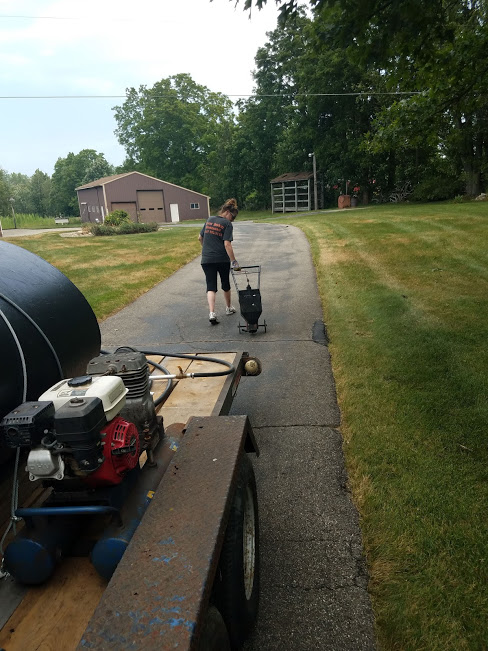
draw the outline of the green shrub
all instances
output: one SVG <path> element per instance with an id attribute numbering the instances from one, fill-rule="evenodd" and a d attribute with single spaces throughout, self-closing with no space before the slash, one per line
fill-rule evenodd
<path id="1" fill-rule="evenodd" d="M 105 219 L 104 224 L 111 226 L 120 226 L 121 224 L 131 222 L 131 218 L 127 212 L 123 210 L 114 210 L 107 215 Z"/>
<path id="2" fill-rule="evenodd" d="M 117 230 L 115 227 L 105 224 L 95 224 L 97 223 L 88 225 L 88 229 L 92 234 L 96 236 L 109 235 L 113 235 L 117 234 Z"/>
<path id="3" fill-rule="evenodd" d="M 423 202 L 436 201 L 451 199 L 458 194 L 462 189 L 462 184 L 460 180 L 446 175 L 446 176 L 429 177 L 419 183 L 415 188 L 410 196 L 410 200 Z"/>
<path id="4" fill-rule="evenodd" d="M 253 211 L 257 210 L 262 207 L 258 191 L 254 190 L 247 195 L 244 200 L 244 208 L 247 210 Z"/>
<path id="5" fill-rule="evenodd" d="M 130 222 L 128 223 L 122 223 L 118 228 L 118 232 L 121 234 L 141 233 L 148 232 L 153 232 L 158 230 L 158 223 L 138 223 Z"/>
<path id="6" fill-rule="evenodd" d="M 113 226 L 105 222 L 104 224 L 90 224 L 88 228 L 91 233 L 95 236 L 107 236 L 154 232 L 158 230 L 158 223 L 136 223 L 129 221 L 131 222 L 124 222 L 118 226 Z"/>

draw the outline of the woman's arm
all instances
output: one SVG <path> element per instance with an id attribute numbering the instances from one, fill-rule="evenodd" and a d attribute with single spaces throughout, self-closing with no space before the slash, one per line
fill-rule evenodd
<path id="1" fill-rule="evenodd" d="M 225 239 L 224 244 L 225 248 L 227 253 L 229 257 L 231 262 L 233 262 L 235 260 L 235 256 L 233 250 L 232 244 L 230 241 L 226 240 Z"/>

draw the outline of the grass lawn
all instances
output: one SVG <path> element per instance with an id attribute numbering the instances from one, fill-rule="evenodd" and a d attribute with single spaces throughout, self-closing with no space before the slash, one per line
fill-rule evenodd
<path id="1" fill-rule="evenodd" d="M 345 453 L 353 495 L 360 512 L 362 530 L 371 576 L 371 590 L 381 650 L 448 651 L 488 649 L 488 429 L 488 246 L 488 202 L 464 204 L 392 205 L 290 217 L 276 216 L 272 218 L 301 227 L 309 239 L 316 267 L 341 411 Z M 198 254 L 197 228 L 174 228 L 151 234 L 98 238 L 62 238 L 57 235 L 14 240 L 53 263 L 71 278 L 87 297 L 100 319 L 115 311 Z M 257 216 L 259 220 L 270 220 L 270 213 Z M 241 213 L 239 219 L 252 218 Z"/>
<path id="2" fill-rule="evenodd" d="M 381 649 L 443 650 L 488 649 L 488 430 L 488 248 L 488 203 L 462 205 L 382 206 L 377 208 L 326 214 L 294 222 L 308 235 L 316 265 L 343 421 L 344 446 L 354 498 L 358 506 L 371 576 L 370 583 Z"/>
<path id="3" fill-rule="evenodd" d="M 0 218 L 1 225 L 3 230 L 7 231 L 16 227 L 20 229 L 44 229 L 51 228 L 76 227 L 81 226 L 81 219 L 78 217 L 69 217 L 69 221 L 67 225 L 55 224 L 55 217 L 41 217 L 37 215 L 29 214 L 16 214 L 15 219 L 15 223 L 13 216 L 4 216 Z M 8 234 L 6 231 L 5 235 L 7 238 Z"/>

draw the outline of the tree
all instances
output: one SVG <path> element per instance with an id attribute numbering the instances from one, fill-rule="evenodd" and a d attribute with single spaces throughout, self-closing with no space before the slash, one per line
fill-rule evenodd
<path id="1" fill-rule="evenodd" d="M 113 173 L 113 167 L 105 160 L 104 156 L 91 149 L 85 149 L 76 154 L 70 152 L 66 158 L 58 158 L 55 167 L 52 179 L 51 200 L 53 210 L 57 213 L 67 215 L 77 215 L 79 211 L 75 188 L 89 182 Z"/>
<path id="2" fill-rule="evenodd" d="M 6 176 L 11 189 L 11 197 L 13 197 L 15 202 L 15 210 L 19 213 L 29 213 L 33 212 L 31 202 L 31 180 L 28 175 L 20 173 L 11 173 Z"/>
<path id="3" fill-rule="evenodd" d="M 275 30 L 268 35 L 269 40 L 257 53 L 255 58 L 256 70 L 253 75 L 256 83 L 255 96 L 239 103 L 238 126 L 234 142 L 233 169 L 233 177 L 237 193 L 245 205 L 264 208 L 270 206 L 270 179 L 288 169 L 292 152 L 288 151 L 277 161 L 277 156 L 286 128 L 296 109 L 296 95 L 298 87 L 297 73 L 299 62 L 305 51 L 307 43 L 307 30 L 310 22 L 302 11 L 293 21 L 289 21 L 284 28 Z M 303 166 L 303 155 L 298 164 L 298 170 Z"/>
<path id="4" fill-rule="evenodd" d="M 11 206 L 10 199 L 12 195 L 11 192 L 11 188 L 8 182 L 8 177 L 5 171 L 0 168 L 0 216 L 6 216 L 10 215 L 11 211 Z"/>
<path id="5" fill-rule="evenodd" d="M 141 85 L 138 90 L 131 88 L 127 90 L 127 98 L 122 105 L 114 108 L 117 125 L 116 134 L 120 143 L 125 147 L 128 160 L 133 161 L 138 170 L 176 184 L 207 193 L 214 192 L 227 161 L 225 154 L 228 149 L 232 135 L 234 120 L 231 101 L 221 93 L 215 93 L 197 83 L 187 74 L 179 74 L 159 81 L 151 89 Z"/>
<path id="6" fill-rule="evenodd" d="M 377 165 L 381 168 L 373 173 L 375 177 L 382 176 L 384 185 L 390 189 L 408 175 L 414 183 L 432 173 L 445 180 L 445 156 L 449 157 L 450 185 L 457 188 L 457 177 L 464 176 L 466 194 L 477 195 L 484 186 L 484 175 L 488 169 L 486 117 L 488 113 L 484 76 L 488 68 L 488 4 L 486 0 L 458 0 L 430 3 L 420 0 L 398 0 L 392 3 L 380 0 L 310 0 L 316 37 L 313 49 L 308 52 L 316 57 L 317 74 L 305 73 L 310 93 L 310 82 L 316 81 L 315 87 L 324 90 L 328 87 L 331 53 L 336 52 L 343 63 L 343 73 L 333 77 L 343 83 L 343 91 L 370 91 L 370 95 L 357 100 L 354 119 L 351 104 L 341 101 L 352 119 L 341 137 L 328 138 L 333 150 L 345 146 L 350 154 L 356 148 L 367 157 L 365 168 Z M 281 30 L 299 10 L 296 0 L 278 1 L 282 17 Z M 310 116 L 294 114 L 295 129 L 312 128 L 316 115 L 310 105 Z M 246 0 L 241 3 L 245 10 L 263 6 L 267 0 Z M 329 125 L 333 117 L 325 105 L 324 115 Z M 294 144 L 293 130 L 286 137 L 289 146 Z M 349 136 L 353 125 L 354 139 L 351 148 Z M 347 119 L 332 121 L 346 125 Z M 350 75 L 353 70 L 357 71 L 356 80 Z M 377 94 L 391 92 L 390 98 Z M 316 103 L 331 104 L 323 99 Z M 355 154 L 352 159 L 355 165 L 358 158 Z"/>
<path id="7" fill-rule="evenodd" d="M 323 20 L 335 8 L 337 19 L 329 37 L 336 45 L 345 48 L 351 61 L 381 70 L 387 87 L 390 91 L 412 92 L 410 96 L 394 101 L 377 114 L 372 134 L 371 146 L 377 151 L 416 152 L 427 144 L 429 162 L 443 162 L 438 156 L 439 151 L 450 156 L 454 171 L 458 168 L 464 174 L 466 194 L 477 195 L 483 187 L 483 171 L 487 165 L 487 138 L 486 117 L 488 106 L 484 84 L 484 75 L 488 69 L 488 29 L 487 0 L 453 0 L 448 3 L 426 3 L 422 0 L 399 0 L 393 3 L 376 0 L 327 0 L 317 5 L 316 20 Z"/>
<path id="8" fill-rule="evenodd" d="M 51 178 L 45 173 L 38 169 L 37 169 L 30 180 L 30 202 L 31 210 L 28 211 L 43 216 L 48 216 L 51 212 Z"/>

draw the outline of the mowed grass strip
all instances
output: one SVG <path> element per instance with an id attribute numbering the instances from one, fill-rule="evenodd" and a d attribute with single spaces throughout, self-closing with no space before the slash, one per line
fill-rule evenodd
<path id="1" fill-rule="evenodd" d="M 49 234 L 11 239 L 11 243 L 25 248 L 45 259 L 65 274 L 83 293 L 100 321 L 116 312 L 168 277 L 199 254 L 201 249 L 198 239 L 199 225 L 194 228 L 167 228 L 154 233 L 101 237 L 62 237 L 57 234 Z"/>
<path id="2" fill-rule="evenodd" d="M 488 649 L 488 399 L 488 203 L 461 205 L 388 206 L 327 214 L 295 221 L 310 238 L 328 330 L 342 419 L 345 450 L 353 494 L 360 511 L 363 535 L 371 574 L 371 586 L 381 649 L 443 650 Z"/>

